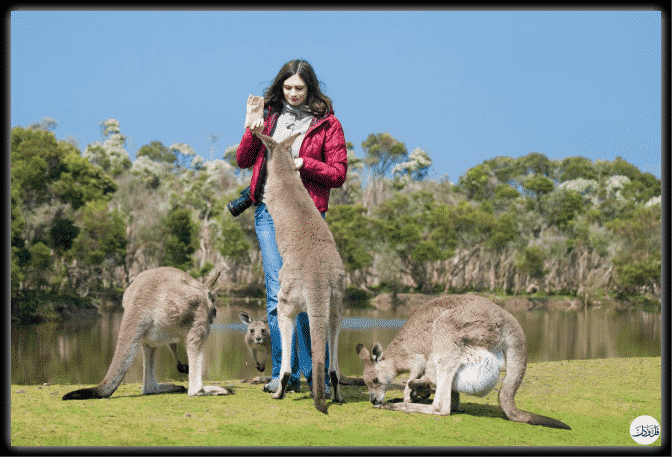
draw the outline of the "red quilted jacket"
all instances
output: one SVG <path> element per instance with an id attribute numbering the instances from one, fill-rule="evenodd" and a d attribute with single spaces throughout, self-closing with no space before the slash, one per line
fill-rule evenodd
<path id="1" fill-rule="evenodd" d="M 342 186 L 345 180 L 347 171 L 347 154 L 343 130 L 341 125 L 331 109 L 322 117 L 313 119 L 306 133 L 299 152 L 299 157 L 303 159 L 303 167 L 299 170 L 302 181 L 320 212 L 327 212 L 330 188 L 337 188 Z M 262 165 L 265 173 L 265 154 L 266 148 L 258 138 L 252 134 L 247 128 L 237 150 L 237 163 L 240 168 L 248 168 L 253 165 L 253 171 L 251 181 L 251 192 L 252 200 L 256 203 L 258 189 L 259 177 Z M 263 134 L 271 136 L 276 124 L 279 114 L 275 113 L 265 116 Z"/>

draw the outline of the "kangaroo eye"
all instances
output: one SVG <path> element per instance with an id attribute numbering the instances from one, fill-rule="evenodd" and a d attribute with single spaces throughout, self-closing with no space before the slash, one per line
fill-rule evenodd
<path id="1" fill-rule="evenodd" d="M 265 329 L 261 329 L 261 333 L 263 334 L 267 331 Z"/>
<path id="2" fill-rule="evenodd" d="M 374 384 L 378 384 L 379 382 L 378 378 L 374 378 L 373 382 Z"/>

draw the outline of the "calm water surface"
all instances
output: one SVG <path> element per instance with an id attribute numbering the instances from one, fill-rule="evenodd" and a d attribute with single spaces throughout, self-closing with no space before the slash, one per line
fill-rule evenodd
<path id="1" fill-rule="evenodd" d="M 514 312 L 526 335 L 530 362 L 581 359 L 661 356 L 661 315 L 638 311 L 618 313 L 604 310 L 591 310 L 587 312 Z M 98 384 L 105 375 L 113 355 L 122 313 L 112 313 L 96 318 L 65 322 L 13 327 L 11 331 L 11 384 Z M 249 378 L 259 375 L 243 341 L 245 327 L 239 320 L 238 313 L 243 309 L 260 317 L 264 311 L 260 308 L 243 308 L 231 306 L 219 308 L 206 345 L 204 379 L 215 381 Z M 356 344 L 363 343 L 368 349 L 377 340 L 386 347 L 408 316 L 378 311 L 346 310 L 339 342 L 339 362 L 341 370 L 345 375 L 362 376 L 362 365 L 355 352 Z M 169 349 L 165 347 L 158 350 L 157 380 L 188 382 L 188 376 L 178 372 Z M 138 350 L 135 361 L 123 381 L 129 383 L 142 382 L 142 350 Z M 183 362 L 187 361 L 184 345 L 179 350 Z M 264 375 L 270 375 L 271 365 L 269 360 Z"/>

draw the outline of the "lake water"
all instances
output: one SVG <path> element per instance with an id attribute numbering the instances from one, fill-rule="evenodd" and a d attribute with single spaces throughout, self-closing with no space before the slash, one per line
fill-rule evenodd
<path id="1" fill-rule="evenodd" d="M 514 312 L 526 335 L 530 362 L 582 359 L 661 356 L 661 315 L 638 311 L 616 312 L 601 310 L 590 310 L 586 312 Z M 11 384 L 77 384 L 96 385 L 103 379 L 113 355 L 122 313 L 110 313 L 97 318 L 73 320 L 63 323 L 51 323 L 11 327 Z M 206 345 L 204 379 L 214 381 L 250 378 L 262 374 L 257 371 L 243 341 L 245 326 L 239 321 L 238 312 L 244 310 L 259 317 L 265 312 L 260 307 L 248 308 L 231 306 L 219 308 Z M 408 316 L 372 310 L 346 310 L 339 340 L 339 366 L 345 375 L 362 376 L 362 364 L 355 352 L 356 344 L 363 343 L 368 349 L 376 340 L 386 347 Z M 170 380 L 186 383 L 189 377 L 178 372 L 168 347 L 159 349 L 156 372 L 159 382 Z M 142 349 L 123 380 L 128 383 L 142 382 Z M 187 361 L 184 346 L 180 344 L 179 352 L 183 363 Z M 263 375 L 270 375 L 271 365 L 270 360 Z"/>

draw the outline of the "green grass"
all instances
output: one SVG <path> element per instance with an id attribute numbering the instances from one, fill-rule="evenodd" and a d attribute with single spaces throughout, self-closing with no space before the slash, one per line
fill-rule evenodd
<path id="1" fill-rule="evenodd" d="M 345 405 L 331 404 L 327 416 L 315 410 L 305 384 L 299 394 L 287 394 L 284 400 L 274 400 L 257 385 L 244 384 L 239 381 L 208 382 L 235 387 L 235 395 L 191 398 L 184 394 L 142 396 L 140 384 L 123 384 L 109 399 L 62 402 L 63 394 L 82 386 L 61 385 L 43 386 L 11 385 L 11 446 L 389 446 L 638 446 L 629 435 L 630 421 L 641 415 L 649 415 L 661 421 L 661 358 L 629 358 L 552 362 L 531 364 L 515 400 L 520 409 L 559 419 L 572 427 L 571 432 L 506 421 L 498 405 L 496 389 L 484 398 L 461 396 L 465 413 L 442 417 L 378 409 L 369 404 L 367 389 L 361 386 L 344 386 Z M 389 390 L 387 398 L 402 398 L 402 390 Z M 660 438 L 653 445 L 662 445 Z"/>

